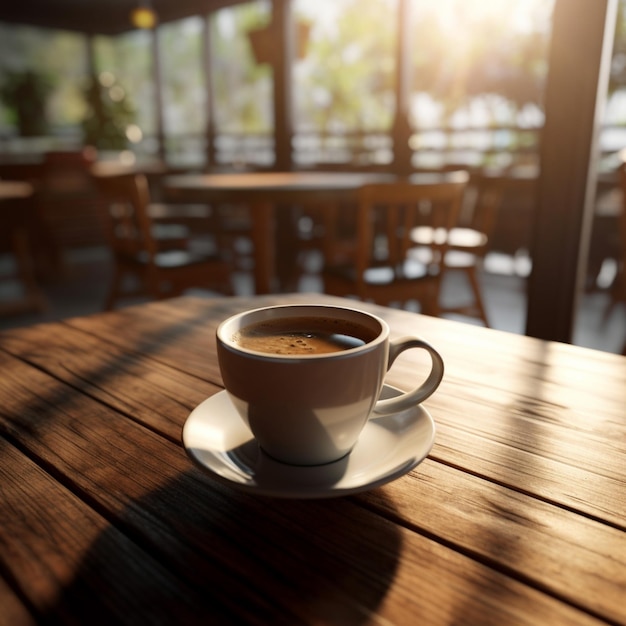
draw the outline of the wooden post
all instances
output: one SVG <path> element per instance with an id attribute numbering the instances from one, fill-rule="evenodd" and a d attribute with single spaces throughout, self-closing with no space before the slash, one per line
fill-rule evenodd
<path id="1" fill-rule="evenodd" d="M 206 116 L 205 139 L 206 143 L 205 150 L 205 167 L 208 169 L 215 165 L 214 134 L 215 136 L 213 94 L 213 78 L 211 64 L 211 47 L 210 22 L 212 14 L 203 16 L 204 22 L 202 45 L 203 63 L 206 98 Z"/>
<path id="2" fill-rule="evenodd" d="M 606 95 L 617 5 L 617 0 L 556 0 L 553 16 L 553 28 L 545 102 L 546 119 L 541 141 L 541 174 L 538 182 L 531 249 L 533 267 L 528 286 L 527 335 L 571 343 L 574 321 L 586 269 L 588 244 L 593 213 L 597 151 L 596 147 L 603 101 Z"/>
<path id="3" fill-rule="evenodd" d="M 166 161 L 165 137 L 164 126 L 163 103 L 163 88 L 161 76 L 160 51 L 158 27 L 149 31 L 151 40 L 153 65 L 153 76 L 155 95 L 156 132 L 158 147 L 158 155 L 161 160 Z"/>
<path id="4" fill-rule="evenodd" d="M 292 82 L 291 75 L 294 59 L 294 43 L 292 16 L 292 0 L 274 0 L 272 9 L 273 15 L 272 28 L 275 39 L 275 47 L 273 56 L 274 117 L 275 159 L 274 169 L 281 171 L 289 171 L 292 167 L 292 91 Z"/>
<path id="5" fill-rule="evenodd" d="M 409 95 L 410 91 L 409 78 L 409 43 L 410 13 L 408 0 L 399 0 L 397 11 L 396 81 L 396 111 L 391 131 L 392 135 L 394 160 L 393 161 L 393 170 L 400 175 L 408 175 L 412 170 L 412 150 L 409 145 L 409 141 L 412 130 L 409 117 Z"/>
<path id="6" fill-rule="evenodd" d="M 98 72 L 97 65 L 95 59 L 95 42 L 93 34 L 85 34 L 85 44 L 86 60 L 87 70 L 88 76 L 92 77 L 96 77 Z"/>

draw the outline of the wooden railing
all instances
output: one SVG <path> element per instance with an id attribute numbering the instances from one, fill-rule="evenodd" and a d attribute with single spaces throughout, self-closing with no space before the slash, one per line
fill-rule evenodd
<path id="1" fill-rule="evenodd" d="M 522 128 L 511 126 L 496 126 L 483 128 L 432 128 L 415 131 L 408 141 L 413 151 L 413 165 L 417 168 L 430 168 L 445 167 L 451 164 L 478 167 L 493 165 L 505 167 L 521 162 L 535 161 L 539 146 L 540 128 Z M 295 133 L 292 140 L 292 151 L 294 167 L 339 167 L 352 168 L 389 167 L 393 160 L 393 141 L 389 131 L 370 131 L 349 133 Z M 227 165 L 259 167 L 271 167 L 274 159 L 274 140 L 272 134 L 220 133 L 212 136 L 211 157 L 213 166 Z M 168 136 L 166 143 L 166 159 L 173 164 L 194 163 L 199 166 L 207 162 L 207 138 L 196 135 Z"/>
<path id="2" fill-rule="evenodd" d="M 417 169 L 432 169 L 454 166 L 473 168 L 494 167 L 505 168 L 521 164 L 538 164 L 541 127 L 523 128 L 511 126 L 457 128 L 432 128 L 416 130 L 409 139 L 413 155 L 413 166 Z M 196 133 L 165 136 L 163 148 L 166 160 L 172 167 L 204 170 L 211 167 L 233 167 L 272 168 L 274 161 L 274 136 L 270 133 L 216 133 L 209 140 L 206 135 Z M 293 167 L 297 169 L 389 169 L 393 161 L 393 141 L 389 130 L 376 131 L 347 133 L 296 133 L 292 140 Z M 0 137 L 0 152 L 12 160 L 40 154 L 48 150 L 80 147 L 82 139 L 79 133 L 70 135 L 66 131 L 62 135 L 27 139 L 11 136 Z M 626 125 L 604 125 L 600 137 L 601 155 L 605 157 L 616 153 L 626 146 Z M 141 142 L 130 147 L 139 157 L 151 160 L 157 158 L 161 152 L 157 136 L 145 135 Z"/>

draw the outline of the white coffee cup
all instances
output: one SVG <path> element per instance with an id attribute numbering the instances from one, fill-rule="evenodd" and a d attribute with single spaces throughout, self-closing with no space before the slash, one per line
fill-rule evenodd
<path id="1" fill-rule="evenodd" d="M 389 325 L 377 316 L 363 311 L 338 306 L 294 304 L 266 307 L 237 314 L 220 323 L 216 335 L 219 365 L 225 387 L 234 405 L 265 453 L 282 462 L 295 465 L 316 465 L 336 461 L 351 451 L 369 417 L 395 414 L 419 404 L 435 391 L 443 378 L 444 364 L 438 352 L 424 340 L 416 337 L 404 337 L 391 340 Z M 309 335 L 321 328 L 334 332 L 339 327 L 339 335 L 360 335 L 359 346 L 332 352 L 297 354 L 280 354 L 241 345 L 241 330 L 260 324 L 272 326 L 297 325 L 299 329 L 311 319 L 318 320 L 304 338 L 272 340 L 289 344 L 296 341 L 308 348 Z M 429 352 L 432 362 L 431 369 L 425 381 L 415 389 L 392 398 L 379 400 L 386 373 L 400 353 L 411 348 L 420 348 Z"/>

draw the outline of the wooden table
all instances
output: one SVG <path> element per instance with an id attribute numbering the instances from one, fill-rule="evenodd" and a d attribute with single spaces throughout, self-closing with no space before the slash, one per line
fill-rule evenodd
<path id="1" fill-rule="evenodd" d="M 0 180 L 0 201 L 30 198 L 34 192 L 33 187 L 30 183 L 23 181 Z"/>
<path id="2" fill-rule="evenodd" d="M 257 294 L 266 294 L 275 291 L 274 280 L 277 274 L 277 248 L 288 247 L 291 232 L 284 237 L 276 236 L 275 227 L 279 225 L 276 219 L 276 210 L 278 206 L 354 203 L 357 191 L 363 183 L 393 179 L 393 175 L 376 173 L 322 172 L 247 172 L 249 173 L 197 174 L 168 176 L 163 179 L 163 187 L 168 197 L 185 202 L 230 203 L 247 204 L 250 209 L 252 225 L 251 239 L 253 243 L 255 263 L 254 269 L 255 289 Z M 293 259 L 283 259 L 283 264 L 294 263 Z M 282 246 L 286 238 L 288 243 Z"/>
<path id="3" fill-rule="evenodd" d="M 298 500 L 270 498 L 233 489 L 192 464 L 181 445 L 181 430 L 192 409 L 222 388 L 213 339 L 217 323 L 234 312 L 266 304 L 288 302 L 345 302 L 335 298 L 302 294 L 251 298 L 178 299 L 0 333 L 0 624 L 14 626 L 36 623 L 125 624 L 397 624 L 401 625 L 626 624 L 626 357 L 368 305 L 356 305 L 383 315 L 395 335 L 418 332 L 440 349 L 448 369 L 440 389 L 424 404 L 436 422 L 436 442 L 428 458 L 401 478 L 368 492 L 332 499 Z M 396 362 L 387 382 L 407 388 L 421 363 L 419 351 L 409 351 Z"/>
<path id="4" fill-rule="evenodd" d="M 97 177 L 120 176 L 118 175 L 138 173 L 143 174 L 150 178 L 156 177 L 160 177 L 166 174 L 168 170 L 167 165 L 161 161 L 141 161 L 137 162 L 132 160 L 126 161 L 119 159 L 112 159 L 110 160 L 100 160 L 93 163 L 90 168 L 90 172 L 93 176 Z"/>

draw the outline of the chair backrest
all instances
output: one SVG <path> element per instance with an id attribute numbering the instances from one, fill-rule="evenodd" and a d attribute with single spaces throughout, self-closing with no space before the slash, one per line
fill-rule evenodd
<path id="1" fill-rule="evenodd" d="M 98 224 L 99 198 L 90 174 L 90 167 L 95 157 L 93 151 L 85 150 L 49 151 L 44 154 L 39 175 L 36 181 L 38 211 L 56 244 L 61 247 L 72 247 L 90 245 L 99 245 L 103 243 L 102 231 Z"/>
<path id="2" fill-rule="evenodd" d="M 416 226 L 428 226 L 441 230 L 442 236 L 436 242 L 436 252 L 441 259 L 445 254 L 446 242 L 445 231 L 457 225 L 469 175 L 464 170 L 435 175 L 430 179 L 412 177 L 391 182 L 364 185 L 359 192 L 357 222 L 357 244 L 355 250 L 356 273 L 362 274 L 378 260 L 392 266 L 397 266 L 405 260 L 408 250 L 414 246 L 410 236 L 412 228 Z"/>
<path id="3" fill-rule="evenodd" d="M 489 238 L 494 228 L 498 210 L 501 205 L 507 181 L 506 176 L 486 173 L 479 173 L 471 176 L 469 187 L 473 192 L 470 196 L 470 207 L 469 216 L 461 215 L 461 225 L 485 234 Z"/>
<path id="4" fill-rule="evenodd" d="M 109 241 L 114 253 L 122 257 L 133 258 L 140 254 L 145 255 L 145 261 L 150 261 L 157 252 L 158 246 L 152 234 L 152 225 L 148 210 L 150 195 L 148 182 L 144 174 L 133 173 L 94 177 L 97 186 L 106 202 L 105 226 L 108 232 Z"/>
<path id="5" fill-rule="evenodd" d="M 93 186 L 89 171 L 96 158 L 96 154 L 92 150 L 86 149 L 75 151 L 49 151 L 45 153 L 42 170 L 42 180 L 45 187 L 44 191 L 51 194 L 85 194 L 93 192 Z"/>

